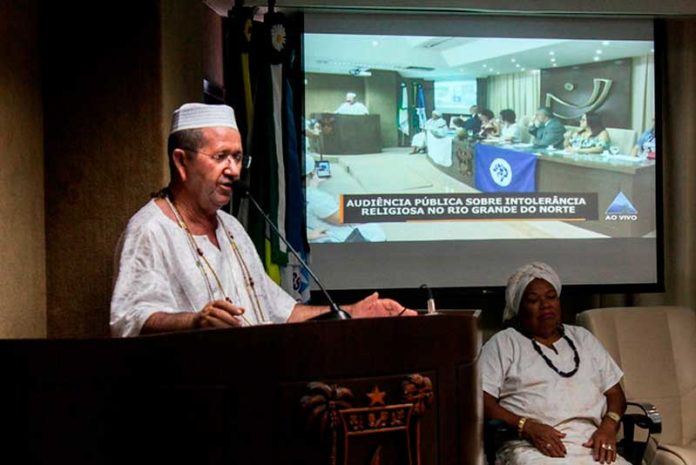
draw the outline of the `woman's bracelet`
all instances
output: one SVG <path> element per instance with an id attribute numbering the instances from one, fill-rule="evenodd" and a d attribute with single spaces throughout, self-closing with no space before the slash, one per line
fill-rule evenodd
<path id="1" fill-rule="evenodd" d="M 525 425 L 528 420 L 528 418 L 526 417 L 521 417 L 517 424 L 518 434 L 521 437 Z"/>

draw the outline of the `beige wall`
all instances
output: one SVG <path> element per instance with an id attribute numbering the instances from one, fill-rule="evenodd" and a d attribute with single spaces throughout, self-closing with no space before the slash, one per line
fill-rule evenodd
<path id="1" fill-rule="evenodd" d="M 46 299 L 44 213 L 43 204 L 44 193 L 43 177 L 43 126 L 41 100 L 37 1 L 13 2 L 2 1 L 0 6 L 0 148 L 2 155 L 0 166 L 0 338 L 15 337 L 43 337 L 46 333 Z"/>
<path id="2" fill-rule="evenodd" d="M 171 110 L 184 101 L 202 99 L 200 62 L 200 23 L 194 20 L 202 4 L 194 0 L 141 1 L 96 7 L 104 11 L 90 11 L 90 18 L 101 18 L 95 22 L 80 17 L 80 8 L 46 1 L 43 10 L 45 31 L 53 37 L 45 42 L 44 69 L 45 88 L 46 186 L 47 235 L 48 333 L 50 337 L 107 336 L 114 250 L 118 237 L 132 214 L 149 200 L 149 194 L 161 188 L 168 179 L 165 144 Z"/>
<path id="3" fill-rule="evenodd" d="M 379 71 L 375 70 L 370 77 L 365 78 L 365 102 L 371 113 L 380 115 L 381 135 L 383 147 L 393 147 L 398 146 L 396 122 L 397 114 L 397 98 L 400 82 L 398 73 L 391 71 Z"/>

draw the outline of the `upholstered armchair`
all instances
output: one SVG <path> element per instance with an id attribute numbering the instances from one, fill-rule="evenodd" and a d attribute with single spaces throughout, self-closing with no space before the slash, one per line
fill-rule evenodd
<path id="1" fill-rule="evenodd" d="M 696 311 L 687 308 L 663 306 L 659 307 L 608 308 L 587 310 L 577 316 L 578 323 L 591 331 L 604 345 L 624 371 L 623 387 L 629 400 L 639 399 L 654 404 L 662 417 L 662 432 L 657 442 L 656 438 L 651 439 L 646 454 L 646 463 L 650 465 L 696 465 Z"/>

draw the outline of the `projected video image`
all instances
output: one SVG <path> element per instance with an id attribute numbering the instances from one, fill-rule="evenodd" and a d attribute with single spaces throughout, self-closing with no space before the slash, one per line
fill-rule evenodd
<path id="1" fill-rule="evenodd" d="M 310 243 L 444 241 L 507 239 L 583 239 L 655 237 L 655 190 L 657 150 L 655 128 L 654 42 L 649 40 L 592 40 L 361 35 L 306 33 L 304 38 L 307 219 Z"/>

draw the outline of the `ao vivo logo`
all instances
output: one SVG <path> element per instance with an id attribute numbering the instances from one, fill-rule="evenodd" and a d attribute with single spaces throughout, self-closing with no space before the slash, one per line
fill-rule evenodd
<path id="1" fill-rule="evenodd" d="M 619 192 L 606 211 L 605 216 L 605 221 L 637 221 L 638 217 L 638 211 L 623 192 Z"/>

